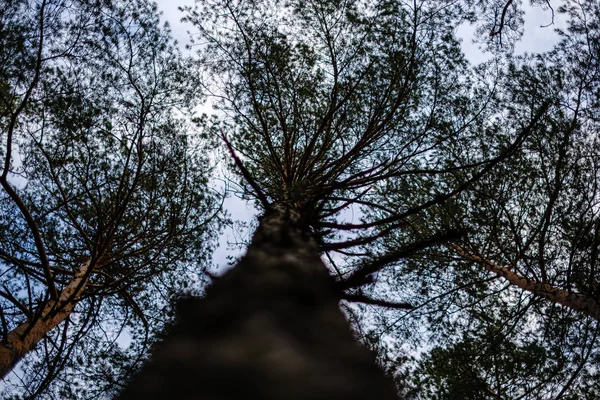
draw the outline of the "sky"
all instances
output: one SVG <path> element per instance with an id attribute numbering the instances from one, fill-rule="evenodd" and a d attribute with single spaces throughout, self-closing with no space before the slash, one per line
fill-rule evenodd
<path id="1" fill-rule="evenodd" d="M 548 10 L 543 10 L 539 7 L 525 6 L 525 32 L 522 40 L 518 42 L 515 48 L 515 56 L 529 52 L 541 52 L 550 50 L 558 40 L 558 35 L 553 29 L 565 27 L 565 18 L 556 12 L 553 26 L 541 28 L 552 21 L 552 13 Z M 189 43 L 189 37 L 188 30 L 193 32 L 195 28 L 189 24 L 184 24 L 180 21 L 184 14 L 177 8 L 187 6 L 194 6 L 194 0 L 157 0 L 159 10 L 163 13 L 162 17 L 163 21 L 168 21 L 174 37 L 184 51 L 185 45 Z M 235 228 L 229 228 L 220 236 L 219 245 L 214 255 L 213 261 L 217 267 L 217 273 L 221 273 L 228 269 L 228 256 L 238 257 L 242 251 L 240 246 L 227 245 L 245 239 Z M 461 44 L 463 52 L 471 63 L 476 64 L 489 60 L 492 56 L 481 51 L 478 45 L 473 42 L 475 27 L 466 23 L 457 28 L 456 34 L 462 40 Z M 234 221 L 242 221 L 248 224 L 254 218 L 256 211 L 253 206 L 231 195 L 225 200 L 225 207 Z M 252 233 L 247 230 L 240 233 L 243 236 Z M 204 112 L 211 112 L 208 107 Z"/>
<path id="2" fill-rule="evenodd" d="M 554 32 L 554 28 L 563 28 L 565 25 L 565 19 L 560 13 L 555 13 L 554 24 L 545 28 L 541 27 L 549 24 L 552 20 L 552 13 L 548 10 L 543 10 L 539 7 L 533 7 L 526 4 L 524 6 L 526 11 L 525 20 L 525 34 L 523 38 L 517 45 L 515 49 L 515 54 L 522 54 L 525 52 L 538 52 L 550 50 L 558 39 L 558 35 Z M 188 24 L 183 24 L 179 21 L 184 14 L 178 10 L 179 7 L 190 6 L 194 6 L 194 0 L 157 0 L 158 7 L 163 14 L 163 20 L 169 22 L 174 36 L 182 46 L 189 42 L 187 31 L 194 29 Z M 468 24 L 464 24 L 457 30 L 457 35 L 463 39 L 462 44 L 464 53 L 471 62 L 476 63 L 489 59 L 489 56 L 481 52 L 471 39 L 474 33 L 474 27 Z"/>

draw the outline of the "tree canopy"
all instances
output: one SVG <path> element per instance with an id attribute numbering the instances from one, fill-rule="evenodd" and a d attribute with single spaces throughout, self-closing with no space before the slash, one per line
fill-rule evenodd
<path id="1" fill-rule="evenodd" d="M 25 356 L 5 386 L 5 396 L 19 398 L 81 398 L 113 392 L 146 353 L 150 341 L 169 319 L 172 298 L 201 279 L 200 273 L 214 245 L 213 229 L 218 229 L 219 196 L 207 186 L 212 166 L 206 154 L 207 142 L 183 118 L 198 101 L 198 83 L 170 36 L 168 28 L 161 26 L 156 6 L 147 2 L 13 1 L 2 1 L 0 16 L 0 136 L 3 142 L 0 205 L 0 273 L 1 359 L 3 376 Z"/>
<path id="2" fill-rule="evenodd" d="M 6 282 L 0 298 L 4 342 L 14 330 L 53 320 L 59 328 L 45 331 L 37 355 L 26 358 L 22 368 L 29 395 L 74 397 L 116 393 L 146 354 L 144 335 L 162 330 L 171 315 L 169 296 L 184 289 L 190 264 L 205 269 L 216 227 L 217 197 L 208 189 L 210 145 L 220 139 L 244 198 L 254 202 L 262 215 L 244 258 L 206 290 L 204 298 L 181 304 L 178 321 L 166 329 L 165 338 L 122 396 L 157 398 L 172 392 L 237 399 L 241 389 L 247 397 L 301 399 L 391 398 L 389 387 L 360 348 L 355 346 L 337 306 L 339 301 L 357 339 L 374 351 L 381 368 L 394 378 L 398 395 L 408 399 L 591 399 L 600 397 L 598 339 L 600 312 L 598 173 L 598 141 L 600 6 L 592 1 L 529 1 L 548 17 L 547 28 L 524 26 L 525 6 L 521 0 L 373 0 L 203 0 L 183 9 L 191 28 L 195 59 L 183 59 L 158 21 L 156 7 L 145 3 L 11 1 L 0 19 L 0 127 L 5 141 L 0 256 Z M 518 55 L 513 52 L 525 29 L 549 29 L 558 17 L 567 22 L 551 51 Z M 476 24 L 475 39 L 492 57 L 487 63 L 471 65 L 455 32 L 464 23 Z M 204 93 L 211 96 L 217 117 L 196 119 L 197 137 L 184 118 Z M 133 337 L 128 349 L 113 343 L 124 326 Z"/>
<path id="3" fill-rule="evenodd" d="M 553 51 L 515 57 L 510 51 L 522 32 L 523 14 L 521 2 L 486 2 L 230 1 L 201 3 L 187 10 L 187 18 L 198 30 L 199 55 L 225 121 L 220 128 L 240 172 L 245 193 L 266 209 L 278 203 L 292 204 L 306 219 L 346 300 L 361 304 L 346 307 L 352 318 L 361 322 L 364 340 L 380 350 L 383 362 L 398 376 L 399 391 L 411 398 L 594 398 L 599 301 L 597 290 L 597 140 L 596 136 L 598 7 L 592 2 L 537 2 L 552 20 L 559 14 L 569 21 Z M 488 34 L 480 41 L 497 55 L 485 65 L 468 65 L 453 31 L 466 20 L 475 23 Z"/>

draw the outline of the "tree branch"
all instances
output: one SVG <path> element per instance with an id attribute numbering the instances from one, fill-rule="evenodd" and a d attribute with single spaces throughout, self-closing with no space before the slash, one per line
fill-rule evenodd
<path id="1" fill-rule="evenodd" d="M 434 245 L 456 239 L 463 235 L 464 232 L 453 230 L 436 234 L 431 237 L 408 245 L 401 249 L 385 254 L 370 262 L 365 263 L 357 268 L 342 284 L 343 289 L 355 288 L 368 282 L 368 276 L 379 271 L 386 266 L 391 263 L 398 261 L 411 255 L 418 251 L 425 249 Z"/>
<path id="2" fill-rule="evenodd" d="M 486 258 L 480 255 L 470 252 L 456 244 L 451 244 L 446 247 L 454 251 L 464 259 L 481 264 L 486 270 L 506 279 L 511 284 L 542 298 L 584 314 L 600 321 L 600 303 L 589 297 L 582 294 L 558 288 L 546 283 L 538 282 L 520 275 L 512 270 L 511 266 L 501 266 Z"/>
<path id="3" fill-rule="evenodd" d="M 505 20 L 507 12 L 510 6 L 513 2 L 513 0 L 508 0 L 503 8 L 500 21 L 499 26 L 497 30 L 492 29 L 490 33 L 490 37 L 493 37 L 497 35 L 501 35 L 503 29 L 505 25 Z"/>
<path id="4" fill-rule="evenodd" d="M 346 294 L 344 293 L 341 298 L 348 301 L 353 302 L 358 302 L 362 303 L 396 309 L 409 310 L 416 308 L 408 303 L 402 303 L 390 302 L 385 300 L 375 299 L 362 295 L 358 295 Z"/>
<path id="5" fill-rule="evenodd" d="M 222 131 L 221 136 L 224 141 L 225 142 L 236 165 L 246 180 L 250 185 L 255 192 L 256 195 L 265 209 L 269 209 L 270 204 L 265 195 L 262 191 L 260 187 L 238 157 L 233 147 L 226 137 Z"/>

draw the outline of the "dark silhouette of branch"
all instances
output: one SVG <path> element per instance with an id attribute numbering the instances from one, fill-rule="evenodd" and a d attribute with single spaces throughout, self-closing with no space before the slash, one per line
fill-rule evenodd
<path id="1" fill-rule="evenodd" d="M 508 0 L 503 8 L 498 29 L 494 30 L 493 28 L 491 32 L 490 33 L 490 37 L 495 37 L 493 36 L 501 35 L 503 29 L 505 25 L 505 20 L 507 12 L 510 6 L 513 2 L 513 0 Z"/>
<path id="2" fill-rule="evenodd" d="M 226 137 L 222 131 L 221 136 L 224 141 L 225 142 L 236 165 L 239 169 L 243 176 L 250 185 L 255 192 L 256 195 L 265 209 L 269 208 L 270 204 L 265 195 L 262 191 L 257 183 L 237 155 L 233 147 Z"/>
<path id="3" fill-rule="evenodd" d="M 548 7 L 551 11 L 552 15 L 551 20 L 551 22 L 545 25 L 541 25 L 541 28 L 545 28 L 550 26 L 554 24 L 555 17 L 555 13 L 554 9 L 551 5 L 549 0 L 546 0 L 546 3 Z"/>
<path id="4" fill-rule="evenodd" d="M 465 182 L 460 185 L 453 190 L 444 194 L 439 194 L 432 199 L 422 204 L 395 215 L 372 222 L 363 224 L 335 224 L 336 229 L 367 229 L 386 224 L 395 223 L 409 216 L 417 213 L 428 208 L 442 203 L 467 189 L 474 183 L 480 179 L 495 167 L 513 154 L 530 134 L 546 112 L 551 104 L 551 100 L 546 100 L 540 107 L 532 120 L 523 130 L 512 144 L 504 151 L 494 158 L 490 160 L 486 167 L 482 169 Z M 329 250 L 341 248 L 345 248 L 350 246 L 369 243 L 388 234 L 397 225 L 393 225 L 374 236 L 356 239 L 355 241 L 337 243 L 333 243 L 324 245 L 324 250 Z M 325 223 L 320 223 L 318 227 L 330 227 L 331 224 Z"/>
<path id="5" fill-rule="evenodd" d="M 341 284 L 344 289 L 354 288 L 362 285 L 368 282 L 369 275 L 377 272 L 389 264 L 411 255 L 419 251 L 437 244 L 457 239 L 466 233 L 463 231 L 451 230 L 446 232 L 436 234 L 426 239 L 412 243 L 398 250 L 387 253 L 372 261 L 367 262 L 360 266 Z"/>
<path id="6" fill-rule="evenodd" d="M 410 310 L 415 308 L 414 306 L 408 303 L 400 303 L 385 301 L 386 300 L 374 299 L 363 295 L 343 294 L 342 299 L 352 302 L 356 302 L 373 305 L 390 308 L 397 309 Z"/>
<path id="7" fill-rule="evenodd" d="M 31 314 L 30 310 L 11 294 L 6 287 L 5 285 L 4 288 L 7 292 L 0 291 L 0 296 L 1 296 L 8 300 L 16 306 L 27 318 L 31 318 Z"/>
<path id="8" fill-rule="evenodd" d="M 6 147 L 6 151 L 3 170 L 0 179 L 0 184 L 17 206 L 25 219 L 33 237 L 43 268 L 50 298 L 54 300 L 58 298 L 58 291 L 55 285 L 47 254 L 45 248 L 38 226 L 29 209 L 19 195 L 9 183 L 7 178 L 10 168 L 12 153 L 12 139 L 19 115 L 25 109 L 34 89 L 38 84 L 40 77 L 42 66 L 42 54 L 44 42 L 44 21 L 46 1 L 43 1 L 40 7 L 39 16 L 40 25 L 39 34 L 39 41 L 37 51 L 37 59 L 35 69 L 35 74 L 20 104 L 11 117 L 7 131 Z"/>

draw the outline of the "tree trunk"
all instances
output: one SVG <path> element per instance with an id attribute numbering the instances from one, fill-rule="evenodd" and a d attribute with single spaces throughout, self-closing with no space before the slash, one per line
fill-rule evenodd
<path id="1" fill-rule="evenodd" d="M 580 312 L 593 318 L 600 321 L 600 303 L 589 297 L 582 294 L 554 287 L 547 283 L 540 282 L 521 276 L 507 267 L 496 264 L 487 259 L 469 252 L 457 245 L 449 246 L 456 251 L 462 258 L 481 264 L 487 270 L 505 279 L 512 284 L 535 295 L 540 296 L 552 302 L 569 308 L 575 311 Z"/>
<path id="2" fill-rule="evenodd" d="M 320 257 L 318 247 L 298 212 L 282 204 L 276 204 L 263 216 L 246 254 L 238 264 L 209 288 L 204 299 L 188 300 L 181 304 L 178 321 L 168 333 L 165 342 L 158 346 L 152 358 L 121 395 L 121 399 L 240 399 L 322 400 L 381 399 L 396 399 L 393 385 L 376 366 L 370 353 L 355 342 L 348 325 L 338 306 L 339 294 Z"/>
<path id="3" fill-rule="evenodd" d="M 71 281 L 60 294 L 57 300 L 50 300 L 46 305 L 38 318 L 31 321 L 24 322 L 8 333 L 4 339 L 0 344 L 0 378 L 4 378 L 21 359 L 30 351 L 34 349 L 38 342 L 42 340 L 44 336 L 62 322 L 69 317 L 77 303 L 80 295 L 86 287 L 87 279 L 85 279 L 86 273 L 90 265 L 89 261 L 84 263 Z"/>

